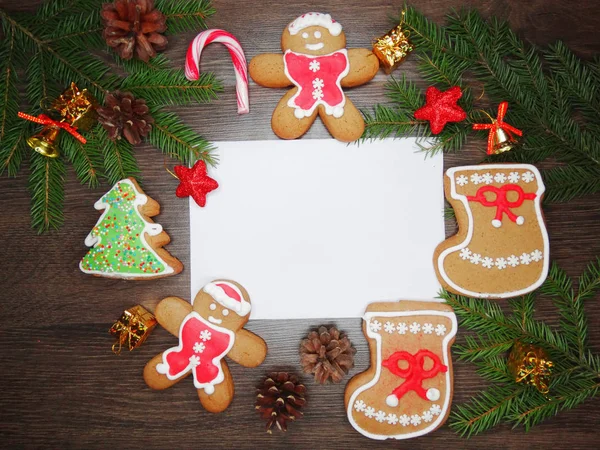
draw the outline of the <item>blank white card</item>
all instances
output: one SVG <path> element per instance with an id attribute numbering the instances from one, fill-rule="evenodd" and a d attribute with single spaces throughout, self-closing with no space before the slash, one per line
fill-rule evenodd
<path id="1" fill-rule="evenodd" d="M 405 299 L 432 300 L 440 290 L 433 268 L 432 257 L 434 249 L 444 238 L 443 203 L 443 160 L 441 155 L 425 159 L 414 139 L 387 140 L 348 145 L 332 140 L 300 140 L 291 141 L 279 140 L 217 143 L 220 164 L 208 174 L 219 182 L 219 188 L 208 195 L 206 206 L 200 209 L 190 198 L 191 298 L 208 282 L 217 278 L 233 279 L 245 286 L 252 300 L 252 319 L 284 319 L 362 317 L 368 302 Z"/>

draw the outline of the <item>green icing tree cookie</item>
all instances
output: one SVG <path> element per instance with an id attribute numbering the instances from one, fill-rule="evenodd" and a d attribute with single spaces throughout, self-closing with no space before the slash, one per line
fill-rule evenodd
<path id="1" fill-rule="evenodd" d="M 98 210 L 104 211 L 95 226 L 85 239 L 85 245 L 92 247 L 80 262 L 80 269 L 85 273 L 112 278 L 141 279 L 162 277 L 179 273 L 183 268 L 182 263 L 160 247 L 170 242 L 170 237 L 163 230 L 161 225 L 155 223 L 149 218 L 158 214 L 160 210 L 159 204 L 145 194 L 133 179 L 129 178 L 118 182 L 93 206 Z"/>

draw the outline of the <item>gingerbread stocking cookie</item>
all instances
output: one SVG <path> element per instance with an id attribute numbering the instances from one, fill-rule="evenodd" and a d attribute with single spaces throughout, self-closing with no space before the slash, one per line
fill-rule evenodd
<path id="1" fill-rule="evenodd" d="M 452 363 L 450 351 L 457 329 L 457 321 L 451 307 L 442 303 L 429 302 L 401 301 L 370 304 L 363 318 L 363 331 L 369 343 L 371 362 L 369 369 L 351 379 L 346 388 L 345 401 L 348 418 L 354 428 L 367 437 L 380 440 L 391 438 L 404 439 L 420 436 L 436 429 L 444 423 L 450 410 L 452 395 Z"/>
<path id="2" fill-rule="evenodd" d="M 354 141 L 362 135 L 364 128 L 363 116 L 346 96 L 342 88 L 361 85 L 372 79 L 378 71 L 379 62 L 376 56 L 368 49 L 346 49 L 346 39 L 341 25 L 328 14 L 310 12 L 299 17 L 288 25 L 283 32 L 281 43 L 283 54 L 264 54 L 254 57 L 249 64 L 249 74 L 257 84 L 267 87 L 280 88 L 296 86 L 281 99 L 272 116 L 272 128 L 276 135 L 284 139 L 295 139 L 307 132 L 318 114 L 333 137 L 344 142 Z"/>
<path id="3" fill-rule="evenodd" d="M 256 367 L 264 361 L 267 351 L 267 346 L 263 339 L 243 328 L 249 318 L 251 307 L 249 296 L 245 289 L 235 281 L 215 280 L 204 287 L 197 295 L 192 305 L 179 298 L 174 297 L 166 298 L 158 304 L 155 314 L 159 323 L 172 334 L 179 337 L 179 345 L 171 348 L 153 358 L 144 368 L 144 378 L 149 387 L 156 389 L 166 389 L 192 373 L 201 404 L 209 411 L 215 413 L 225 410 L 233 400 L 234 388 L 233 382 L 224 356 L 246 367 Z"/>
<path id="4" fill-rule="evenodd" d="M 440 282 L 445 289 L 463 295 L 481 298 L 509 298 L 525 294 L 539 287 L 547 277 L 549 262 L 549 241 L 541 209 L 541 202 L 545 189 L 541 176 L 536 167 L 525 164 L 494 164 L 488 165 L 456 167 L 448 170 L 445 179 L 445 195 L 455 211 L 459 232 L 439 245 L 434 254 L 434 265 Z"/>

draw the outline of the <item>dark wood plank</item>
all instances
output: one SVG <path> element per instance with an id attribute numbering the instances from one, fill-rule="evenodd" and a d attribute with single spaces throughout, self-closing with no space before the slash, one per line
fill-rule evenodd
<path id="1" fill-rule="evenodd" d="M 528 434 L 505 426 L 466 441 L 445 427 L 427 436 L 406 443 L 369 441 L 350 428 L 343 409 L 343 385 L 321 387 L 305 379 L 310 389 L 306 416 L 283 435 L 267 436 L 253 410 L 254 388 L 266 370 L 298 370 L 298 343 L 310 327 L 319 325 L 319 321 L 251 321 L 248 328 L 266 338 L 270 351 L 264 366 L 248 370 L 231 363 L 237 393 L 231 408 L 219 415 L 212 415 L 201 409 L 191 384 L 185 381 L 162 393 L 148 390 L 141 376 L 143 366 L 151 357 L 174 343 L 174 338 L 159 328 L 142 348 L 119 357 L 112 356 L 107 328 L 125 307 L 138 303 L 152 309 L 160 299 L 171 294 L 188 298 L 190 278 L 187 269 L 180 276 L 149 282 L 113 281 L 86 276 L 76 267 L 86 248 L 82 241 L 98 219 L 92 205 L 106 187 L 93 191 L 79 185 L 71 170 L 68 174 L 64 227 L 58 232 L 38 237 L 29 227 L 29 201 L 26 169 L 16 179 L 0 178 L 0 234 L 2 238 L 3 274 L 0 284 L 0 346 L 4 380 L 0 396 L 0 434 L 4 447 L 99 448 L 179 448 L 202 447 L 237 448 L 392 448 L 407 447 L 498 448 L 551 447 L 596 448 L 600 404 L 597 400 L 546 422 Z M 209 25 L 233 31 L 244 45 L 248 58 L 263 52 L 278 51 L 281 31 L 287 22 L 307 10 L 326 9 L 345 26 L 350 47 L 369 46 L 371 38 L 388 30 L 388 16 L 397 11 L 401 3 L 383 0 L 369 2 L 332 0 L 326 5 L 311 1 L 288 6 L 278 0 L 261 0 L 252 4 L 219 0 L 214 2 L 218 11 Z M 528 2 L 514 0 L 490 1 L 431 0 L 418 6 L 433 19 L 440 20 L 451 7 L 476 6 L 484 13 L 507 17 L 519 34 L 541 45 L 563 38 L 580 56 L 589 58 L 600 51 L 600 38 L 595 31 L 598 16 L 596 2 L 589 0 L 574 2 L 532 0 Z M 283 92 L 251 85 L 251 114 L 242 117 L 236 114 L 233 70 L 226 49 L 211 45 L 202 57 L 202 70 L 214 71 L 227 85 L 222 97 L 209 105 L 178 110 L 187 123 L 212 140 L 275 139 L 270 127 L 271 111 Z M 600 195 L 595 195 L 547 208 L 546 215 L 552 243 L 552 256 L 573 276 L 600 252 Z M 158 220 L 173 238 L 168 250 L 189 264 L 188 206 L 173 195 L 177 183 L 163 168 L 163 157 L 148 145 L 137 149 L 145 190 L 163 206 Z M 468 363 L 457 362 L 455 366 L 455 403 L 462 403 L 485 386 Z M 385 100 L 383 86 L 388 77 L 380 72 L 371 84 L 351 90 L 352 101 L 361 109 Z M 334 321 L 348 332 L 358 350 L 353 376 L 368 367 L 368 353 L 359 318 Z M 445 167 L 479 161 L 484 142 L 471 141 L 462 153 L 446 157 Z M 600 303 L 590 301 L 587 306 L 592 347 L 600 351 Z M 172 37 L 167 54 L 178 66 L 183 64 L 186 48 L 194 32 Z M 558 318 L 550 302 L 542 298 L 537 305 L 537 316 L 554 324 Z M 1 8 L 29 10 L 38 2 L 17 0 L 0 0 Z M 304 139 L 329 137 L 323 126 L 318 122 Z M 409 60 L 400 70 L 417 80 L 415 62 Z M 448 222 L 448 235 L 454 226 Z"/>

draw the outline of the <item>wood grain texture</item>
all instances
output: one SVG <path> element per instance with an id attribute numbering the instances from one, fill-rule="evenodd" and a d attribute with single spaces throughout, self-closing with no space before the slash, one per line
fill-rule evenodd
<path id="1" fill-rule="evenodd" d="M 180 275 L 155 281 L 128 282 L 91 277 L 79 272 L 78 261 L 86 251 L 83 240 L 98 218 L 92 204 L 106 191 L 106 185 L 93 191 L 81 186 L 70 169 L 66 181 L 65 226 L 58 232 L 39 237 L 30 229 L 27 166 L 17 178 L 0 178 L 0 230 L 3 267 L 0 283 L 0 350 L 4 380 L 0 394 L 0 447 L 92 448 L 417 448 L 597 448 L 600 401 L 593 401 L 546 422 L 528 433 L 505 426 L 468 440 L 459 438 L 446 425 L 430 435 L 402 443 L 369 441 L 353 430 L 346 419 L 343 404 L 344 385 L 318 387 L 307 377 L 309 402 L 304 419 L 291 425 L 288 433 L 268 436 L 254 410 L 254 388 L 267 370 L 299 370 L 298 344 L 308 330 L 321 321 L 250 321 L 247 328 L 265 338 L 270 350 L 264 365 L 250 369 L 230 363 L 236 394 L 230 409 L 216 416 L 202 409 L 189 379 L 159 393 L 148 389 L 142 377 L 144 364 L 177 341 L 160 326 L 139 350 L 116 357 L 110 352 L 111 340 L 106 330 L 126 307 L 139 303 L 153 310 L 160 299 L 173 295 L 189 300 L 189 254 L 188 203 L 173 196 L 178 182 L 163 169 L 163 157 L 148 145 L 137 149 L 145 191 L 161 204 L 161 214 L 155 218 L 173 238 L 167 249 L 187 266 Z M 279 0 L 258 0 L 252 3 L 216 0 L 217 14 L 208 22 L 211 27 L 228 29 L 243 42 L 248 59 L 262 52 L 278 52 L 281 31 L 288 21 L 309 10 L 326 10 L 344 25 L 350 47 L 368 47 L 372 38 L 390 29 L 389 15 L 397 12 L 402 2 L 385 0 L 363 1 L 351 0 L 305 1 L 289 7 Z M 418 8 L 437 21 L 453 7 L 476 6 L 484 13 L 508 18 L 520 35 L 543 45 L 561 38 L 582 57 L 589 58 L 600 52 L 600 36 L 596 32 L 598 13 L 596 1 L 527 0 L 487 0 L 483 1 L 433 0 L 418 2 Z M 213 71 L 225 82 L 225 92 L 210 105 L 177 109 L 183 119 L 210 140 L 275 139 L 270 127 L 271 113 L 284 91 L 250 84 L 251 114 L 236 115 L 235 80 L 228 53 L 222 46 L 209 46 L 202 55 L 201 70 Z M 552 246 L 552 258 L 575 276 L 600 252 L 600 194 L 545 209 Z M 454 361 L 455 403 L 463 403 L 485 386 L 471 364 Z M 359 109 L 385 101 L 383 86 L 388 77 L 380 71 L 371 83 L 352 89 L 349 96 Z M 336 325 L 347 331 L 358 350 L 352 376 L 366 369 L 370 357 L 359 319 L 337 320 Z M 460 154 L 446 157 L 445 167 L 479 162 L 485 142 L 473 139 Z M 587 302 L 591 347 L 600 352 L 600 302 Z M 186 48 L 195 32 L 171 37 L 167 54 L 178 67 L 183 65 Z M 554 324 L 558 320 L 549 299 L 538 300 L 536 316 Z M 38 3 L 28 0 L 0 0 L 0 7 L 30 11 Z M 318 120 L 303 139 L 329 137 L 323 125 Z M 399 69 L 414 79 L 418 79 L 414 60 L 409 60 Z M 455 225 L 448 221 L 447 234 L 453 234 Z M 456 342 L 463 342 L 465 331 L 461 331 Z"/>

